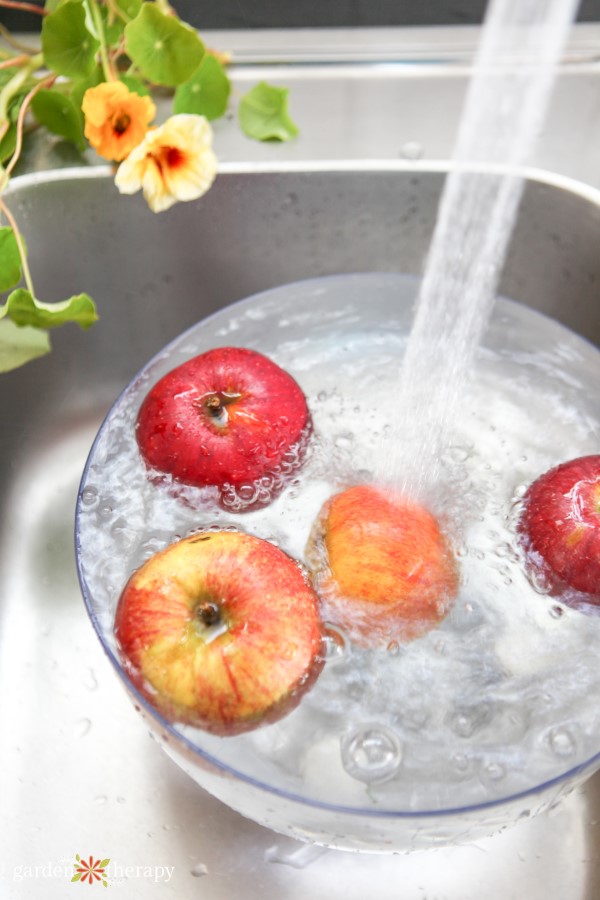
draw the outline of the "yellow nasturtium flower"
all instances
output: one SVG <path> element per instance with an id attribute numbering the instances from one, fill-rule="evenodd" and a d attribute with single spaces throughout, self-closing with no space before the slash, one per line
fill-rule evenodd
<path id="1" fill-rule="evenodd" d="M 217 159 L 212 149 L 212 128 L 204 116 L 181 114 L 170 117 L 162 126 L 149 130 L 144 139 L 121 164 L 114 181 L 121 193 L 132 194 L 141 189 L 148 204 L 155 213 L 167 209 L 178 201 L 188 201 L 198 198 L 211 187 L 217 172 Z"/>
<path id="2" fill-rule="evenodd" d="M 121 161 L 142 141 L 156 112 L 155 104 L 150 97 L 142 96 L 130 91 L 124 83 L 118 81 L 102 83 L 87 90 L 83 97 L 82 108 L 85 118 L 85 136 L 98 154 L 108 160 Z"/>

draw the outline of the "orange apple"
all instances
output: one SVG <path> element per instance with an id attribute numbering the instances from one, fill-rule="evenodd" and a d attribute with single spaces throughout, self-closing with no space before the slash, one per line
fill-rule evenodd
<path id="1" fill-rule="evenodd" d="M 134 682 L 154 706 L 169 719 L 187 723 L 221 735 L 235 734 L 278 719 L 293 708 L 316 678 L 322 666 L 322 632 L 317 597 L 297 563 L 275 545 L 243 532 L 201 532 L 176 542 L 144 563 L 130 578 L 120 598 L 114 627 L 118 646 Z"/>
<path id="2" fill-rule="evenodd" d="M 448 613 L 458 589 L 458 574 L 456 562 L 448 542 L 442 533 L 435 517 L 423 507 L 405 498 L 384 493 L 375 486 L 359 485 L 348 489 L 330 498 L 323 507 L 309 542 L 308 559 L 316 589 L 321 597 L 323 617 L 343 630 L 352 641 L 370 647 L 411 640 L 433 628 Z"/>

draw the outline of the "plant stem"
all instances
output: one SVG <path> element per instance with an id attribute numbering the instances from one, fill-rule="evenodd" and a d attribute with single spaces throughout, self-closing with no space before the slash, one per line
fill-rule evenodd
<path id="1" fill-rule="evenodd" d="M 13 215 L 0 196 L 0 208 L 11 226 L 17 245 L 21 262 L 23 276 L 28 289 L 33 297 L 35 297 L 33 283 L 27 260 L 24 243 L 22 236 Z"/>
<path id="2" fill-rule="evenodd" d="M 0 177 L 0 195 L 2 194 L 9 180 L 11 174 L 20 156 L 22 148 L 24 124 L 25 116 L 30 103 L 33 98 L 39 90 L 45 87 L 49 87 L 53 84 L 57 77 L 56 75 L 52 75 L 40 81 L 29 92 L 24 99 L 19 110 L 16 128 L 16 143 L 14 152 L 8 164 Z"/>
<path id="3" fill-rule="evenodd" d="M 43 55 L 40 53 L 30 57 L 28 64 L 23 66 L 4 86 L 0 92 L 0 124 L 8 119 L 8 110 L 10 102 L 19 91 L 33 72 L 43 64 Z"/>
<path id="4" fill-rule="evenodd" d="M 9 58 L 0 62 L 0 69 L 5 69 L 9 68 L 18 67 L 29 60 L 29 55 L 25 54 L 21 54 L 21 55 Z"/>
<path id="5" fill-rule="evenodd" d="M 30 47 L 14 37 L 6 26 L 0 23 L 0 35 L 7 44 L 18 50 L 23 51 L 31 55 L 41 52 L 38 47 L 38 49 Z"/>
<path id="6" fill-rule="evenodd" d="M 0 7 L 4 7 L 11 8 L 27 12 L 31 12 L 43 16 L 48 14 L 45 8 L 37 6 L 34 4 L 25 2 L 21 2 L 21 0 L 0 0 Z"/>
<path id="7" fill-rule="evenodd" d="M 106 81 L 115 81 L 115 75 L 110 62 L 107 49 L 107 43 L 102 20 L 99 11 L 96 0 L 85 0 L 85 4 L 89 11 L 94 23 L 100 45 L 100 58 L 103 71 Z"/>

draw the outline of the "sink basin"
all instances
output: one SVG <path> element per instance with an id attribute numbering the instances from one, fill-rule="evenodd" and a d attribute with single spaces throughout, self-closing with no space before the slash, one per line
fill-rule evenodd
<path id="1" fill-rule="evenodd" d="M 591 900 L 600 893 L 600 850 L 594 828 L 600 813 L 600 782 L 597 775 L 544 815 L 470 847 L 439 850 L 435 874 L 423 856 L 396 870 L 393 857 L 375 867 L 370 859 L 353 860 L 339 875 L 336 851 L 318 859 L 236 815 L 189 782 L 161 756 L 132 712 L 95 640 L 79 595 L 72 546 L 73 513 L 78 482 L 94 435 L 112 400 L 143 364 L 167 342 L 200 319 L 234 301 L 277 285 L 319 275 L 359 271 L 421 272 L 446 169 L 440 164 L 383 162 L 379 164 L 225 165 L 213 189 L 201 200 L 153 217 L 139 198 L 125 201 L 114 190 L 110 173 L 102 168 L 24 176 L 11 182 L 10 204 L 24 228 L 36 281 L 49 301 L 85 289 L 97 300 L 101 321 L 86 334 L 65 329 L 54 334 L 52 355 L 2 377 L 0 584 L 0 692 L 3 721 L 13 724 L 2 751 L 3 837 L 8 859 L 25 863 L 33 845 L 41 862 L 76 851 L 135 861 L 160 857 L 182 870 L 178 897 L 190 896 L 190 869 L 228 871 L 230 884 L 245 885 L 251 860 L 256 875 L 247 896 L 296 895 L 364 896 L 375 878 L 381 878 L 380 897 L 398 896 L 394 879 L 414 879 L 415 896 L 504 897 L 526 891 L 529 897 Z M 501 293 L 551 316 L 600 346 L 598 227 L 600 220 L 600 193 L 568 179 L 530 171 L 501 286 Z M 122 813 L 128 828 L 117 842 L 110 811 Z M 227 896 L 223 883 L 208 896 Z M 300 879 L 296 870 L 313 862 Z M 288 863 L 288 869 L 271 866 L 272 861 Z"/>

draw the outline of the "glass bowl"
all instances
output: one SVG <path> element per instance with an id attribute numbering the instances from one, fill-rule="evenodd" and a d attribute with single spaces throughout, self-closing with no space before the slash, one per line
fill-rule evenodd
<path id="1" fill-rule="evenodd" d="M 384 460 L 399 440 L 397 380 L 419 282 L 414 276 L 372 273 L 319 278 L 275 288 L 221 310 L 174 340 L 142 369 L 113 405 L 94 442 L 81 480 L 76 511 L 76 556 L 82 592 L 93 625 L 132 702 L 168 755 L 202 787 L 240 813 L 278 832 L 336 848 L 377 852 L 402 851 L 475 840 L 549 807 L 600 766 L 600 712 L 593 700 L 600 686 L 596 660 L 600 623 L 594 608 L 567 606 L 529 573 L 516 539 L 515 526 L 525 486 L 555 463 L 597 451 L 600 354 L 595 347 L 552 320 L 510 300 L 498 299 L 440 462 L 447 483 L 428 500 L 449 530 L 461 577 L 460 593 L 450 613 L 435 629 L 411 643 L 366 650 L 325 625 L 323 672 L 297 708 L 279 721 L 234 737 L 220 737 L 164 718 L 136 687 L 118 653 L 113 631 L 116 603 L 129 576 L 149 556 L 196 529 L 236 527 L 272 541 L 303 564 L 312 525 L 325 499 L 349 483 L 378 481 Z M 315 427 L 308 459 L 279 496 L 264 508 L 238 511 L 217 505 L 211 492 L 150 480 L 133 437 L 137 411 L 148 390 L 167 371 L 209 348 L 232 345 L 258 349 L 290 372 L 305 392 Z"/>

